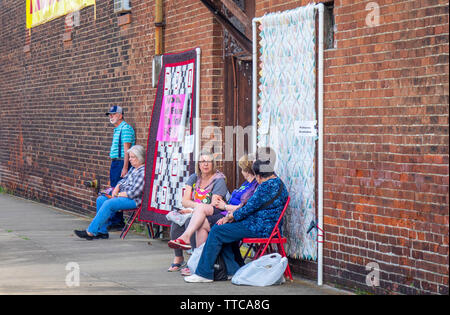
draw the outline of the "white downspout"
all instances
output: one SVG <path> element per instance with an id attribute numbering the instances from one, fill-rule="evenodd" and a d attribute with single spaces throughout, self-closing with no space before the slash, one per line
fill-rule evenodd
<path id="1" fill-rule="evenodd" d="M 194 160 L 197 167 L 197 165 L 198 161 L 197 161 L 200 151 L 200 96 L 200 66 L 201 54 L 201 50 L 200 48 L 196 48 L 197 57 L 196 60 L 196 103 L 195 128 L 194 133 L 195 131 L 195 139 Z"/>
<path id="2" fill-rule="evenodd" d="M 324 3 L 315 5 L 319 12 L 319 36 L 318 75 L 318 137 L 319 135 L 318 144 L 318 195 L 318 248 L 318 268 L 317 283 L 320 287 L 323 283 L 323 231 L 323 207 L 323 78 L 324 64 L 323 60 L 324 48 Z"/>
<path id="3" fill-rule="evenodd" d="M 257 66 L 258 62 L 257 55 L 257 31 L 256 24 L 259 20 L 258 18 L 254 18 L 252 21 L 252 62 L 253 71 L 252 76 L 253 85 L 252 86 L 252 149 L 254 154 L 256 154 L 257 148 L 257 117 L 258 113 L 257 106 Z"/>

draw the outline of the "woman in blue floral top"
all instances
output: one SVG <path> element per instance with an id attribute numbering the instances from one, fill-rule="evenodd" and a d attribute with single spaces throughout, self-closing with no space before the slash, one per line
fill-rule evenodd
<path id="1" fill-rule="evenodd" d="M 184 278 L 186 282 L 212 282 L 214 274 L 214 264 L 220 252 L 221 252 L 227 268 L 228 275 L 234 275 L 239 268 L 239 266 L 235 260 L 233 252 L 231 247 L 231 243 L 245 238 L 262 238 L 269 237 L 283 209 L 288 197 L 288 192 L 283 182 L 276 175 L 273 171 L 274 161 L 257 159 L 254 163 L 253 168 L 259 185 L 255 192 L 243 207 L 237 209 L 233 212 L 229 212 L 220 225 L 216 225 L 211 229 L 198 264 L 195 274 Z"/>

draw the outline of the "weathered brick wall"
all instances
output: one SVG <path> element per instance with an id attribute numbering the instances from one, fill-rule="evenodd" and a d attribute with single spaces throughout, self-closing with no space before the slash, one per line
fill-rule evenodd
<path id="1" fill-rule="evenodd" d="M 337 49 L 326 54 L 326 134 L 326 222 L 331 242 L 326 247 L 326 263 L 330 278 L 340 278 L 345 271 L 349 282 L 364 282 L 366 273 L 365 266 L 372 261 L 379 263 L 381 274 L 381 290 L 405 293 L 448 293 L 448 228 L 449 224 L 448 173 L 448 108 L 449 104 L 448 81 L 448 1 L 404 1 L 400 3 L 380 0 L 380 26 L 368 27 L 366 23 L 366 1 L 354 5 L 342 1 L 336 11 Z"/>
<path id="2" fill-rule="evenodd" d="M 83 181 L 98 178 L 104 184 L 108 183 L 109 166 L 108 153 L 113 129 L 104 113 L 111 104 L 118 104 L 126 108 L 125 119 L 136 129 L 137 143 L 146 146 L 150 117 L 156 91 L 151 87 L 152 61 L 154 53 L 154 1 L 134 1 L 129 22 L 113 12 L 112 1 L 103 0 L 97 1 L 95 18 L 93 6 L 80 10 L 80 26 L 66 27 L 65 16 L 33 28 L 30 36 L 25 27 L 25 2 L 8 0 L 1 2 L 0 10 L 2 25 L 0 33 L 2 74 L 0 80 L 2 131 L 2 145 L 0 149 L 1 173 L 0 184 L 10 192 L 67 209 L 86 213 L 95 211 L 95 193 L 83 186 Z M 222 79 L 222 42 L 221 29 L 207 9 L 197 1 L 183 1 L 184 9 L 175 1 L 164 1 L 165 28 L 164 52 L 178 52 L 198 47 L 202 48 L 201 71 L 202 127 L 224 120 L 217 115 L 223 114 Z M 71 40 L 64 40 L 69 30 Z M 30 49 L 26 53 L 26 43 Z"/>
<path id="3" fill-rule="evenodd" d="M 337 49 L 325 50 L 324 120 L 325 143 L 324 150 L 324 215 L 325 233 L 324 256 L 325 282 L 343 284 L 350 287 L 358 287 L 364 291 L 382 293 L 448 293 L 449 229 L 448 165 L 449 55 L 449 6 L 447 1 L 375 1 L 380 10 L 379 26 L 370 27 L 366 22 L 367 16 L 375 11 L 365 9 L 369 1 L 344 1 L 336 0 L 334 12 L 337 31 L 335 35 Z M 286 10 L 299 6 L 298 1 L 258 1 L 257 17 L 269 12 Z M 380 270 L 380 287 L 373 289 L 365 285 L 367 274 L 366 265 L 371 262 L 379 263 Z M 297 271 L 314 276 L 315 263 L 305 262 L 296 265 Z"/>
<path id="4" fill-rule="evenodd" d="M 325 145 L 324 212 L 325 216 L 324 281 L 377 293 L 448 293 L 448 228 L 449 224 L 448 175 L 448 2 L 441 0 L 419 1 L 375 1 L 380 7 L 380 24 L 370 28 L 366 23 L 368 1 L 336 1 L 334 11 L 336 23 L 336 48 L 325 51 Z M 110 104 L 121 104 L 127 109 L 125 119 L 135 127 L 138 143 L 145 145 L 155 92 L 151 85 L 152 58 L 154 54 L 154 1 L 132 1 L 131 23 L 120 25 L 118 16 L 113 13 L 112 1 L 98 0 L 95 21 L 93 7 L 82 9 L 79 26 L 66 28 L 63 17 L 32 29 L 30 39 L 25 28 L 24 1 L 2 0 L 0 4 L 0 137 L 0 185 L 16 194 L 74 211 L 89 213 L 94 212 L 95 194 L 81 183 L 97 176 L 106 184 L 109 164 L 108 155 L 112 129 L 104 113 Z M 202 126 L 223 124 L 223 87 L 222 31 L 208 10 L 195 0 L 177 1 L 164 1 L 165 28 L 164 35 L 164 52 L 176 52 L 198 47 L 202 49 L 201 76 L 201 102 Z M 309 2 L 289 0 L 257 0 L 256 15 L 295 8 Z M 380 265 L 380 286 L 372 289 L 365 284 L 367 274 L 366 265 L 374 261 Z M 293 260 L 293 270 L 315 278 L 316 263 Z M 72 39 L 65 42 L 63 35 L 69 31 Z"/>
<path id="5" fill-rule="evenodd" d="M 217 114 L 223 113 L 223 90 L 222 75 L 223 71 L 222 50 L 222 31 L 208 10 L 196 0 L 183 1 L 183 5 L 176 1 L 164 1 L 163 13 L 165 22 L 163 43 L 164 53 L 172 53 L 184 51 L 198 47 L 201 48 L 201 118 L 203 127 L 219 121 Z M 153 106 L 156 91 L 151 87 L 152 61 L 154 54 L 154 2 L 142 1 L 134 1 L 132 11 L 132 22 L 124 32 L 130 35 L 130 61 L 126 68 L 131 77 L 131 82 L 128 93 L 130 104 L 135 112 L 133 116 L 139 128 L 138 133 L 138 139 L 146 144 L 151 111 Z"/>

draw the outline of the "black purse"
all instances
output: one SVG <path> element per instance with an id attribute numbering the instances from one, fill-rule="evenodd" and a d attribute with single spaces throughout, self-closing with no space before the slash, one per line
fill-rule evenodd
<path id="1" fill-rule="evenodd" d="M 225 262 L 222 256 L 222 252 L 220 252 L 218 256 L 214 265 L 214 281 L 224 281 L 228 280 L 228 276 L 226 267 Z"/>

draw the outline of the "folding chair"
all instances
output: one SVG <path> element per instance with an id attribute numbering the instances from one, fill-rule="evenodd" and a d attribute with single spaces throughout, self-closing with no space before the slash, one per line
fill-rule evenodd
<path id="1" fill-rule="evenodd" d="M 140 210 L 140 208 L 134 208 L 136 209 L 132 209 L 120 210 L 123 212 L 128 212 L 130 213 L 127 219 L 125 219 L 125 225 L 119 237 L 124 240 L 129 231 L 133 223 L 135 222 Z M 152 224 L 148 223 L 146 223 L 146 225 L 149 237 L 155 238 L 155 236 Z"/>
<path id="2" fill-rule="evenodd" d="M 273 230 L 269 238 L 245 238 L 242 240 L 242 244 L 251 244 L 245 255 L 244 260 L 246 259 L 250 251 L 254 247 L 256 247 L 256 253 L 253 259 L 256 259 L 264 255 L 264 254 L 270 245 L 271 252 L 273 252 L 272 243 L 277 245 L 278 252 L 282 257 L 286 257 L 286 255 L 283 244 L 287 242 L 287 237 L 281 237 L 281 233 L 279 227 L 281 221 L 290 202 L 290 197 L 288 197 L 287 201 Z M 290 268 L 288 263 L 284 275 L 293 281 L 292 275 L 290 269 Z"/>

